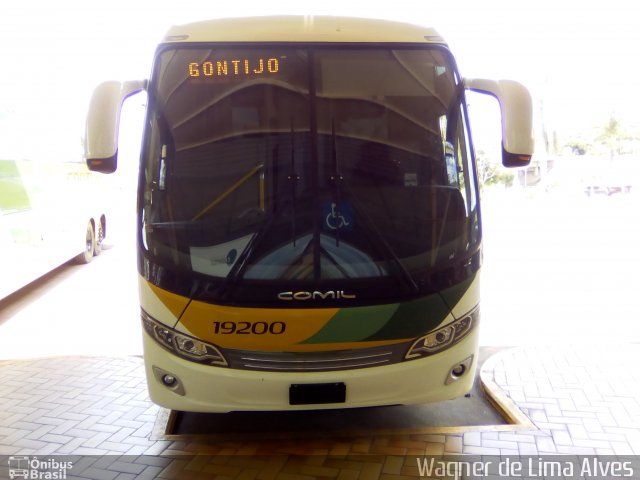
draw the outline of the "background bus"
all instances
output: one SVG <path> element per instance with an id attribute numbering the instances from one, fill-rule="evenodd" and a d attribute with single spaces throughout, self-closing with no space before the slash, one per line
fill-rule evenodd
<path id="1" fill-rule="evenodd" d="M 98 208 L 100 197 L 100 180 L 85 167 L 84 163 L 32 160 L 14 160 L 0 159 L 0 258 L 4 272 L 0 277 L 0 298 L 6 297 L 71 259 L 75 259 L 80 263 L 87 263 L 96 255 L 100 254 L 106 233 L 107 217 L 105 211 Z"/>

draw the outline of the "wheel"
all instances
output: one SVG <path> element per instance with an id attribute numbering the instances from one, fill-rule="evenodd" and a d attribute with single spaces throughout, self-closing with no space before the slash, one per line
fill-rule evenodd
<path id="1" fill-rule="evenodd" d="M 102 251 L 102 245 L 104 237 L 104 233 L 102 225 L 100 225 L 99 227 L 98 225 L 98 230 L 96 238 L 95 238 L 93 254 L 96 256 L 100 255 Z"/>
<path id="2" fill-rule="evenodd" d="M 94 229 L 92 223 L 88 221 L 87 228 L 85 238 L 85 247 L 83 252 L 76 257 L 78 263 L 85 264 L 89 263 L 93 258 L 96 246 L 96 242 Z"/>

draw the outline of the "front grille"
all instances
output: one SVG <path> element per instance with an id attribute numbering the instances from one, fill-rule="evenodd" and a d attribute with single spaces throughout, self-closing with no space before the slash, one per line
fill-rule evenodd
<path id="1" fill-rule="evenodd" d="M 230 368 L 246 370 L 293 372 L 320 371 L 331 371 L 366 368 L 392 364 L 402 361 L 409 345 L 404 343 L 393 345 L 362 349 L 318 352 L 262 352 L 225 349 L 223 353 L 228 362 Z"/>

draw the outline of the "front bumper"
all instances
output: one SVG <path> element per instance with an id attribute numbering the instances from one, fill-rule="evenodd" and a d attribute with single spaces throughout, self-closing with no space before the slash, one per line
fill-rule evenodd
<path id="1" fill-rule="evenodd" d="M 151 400 L 160 406 L 174 410 L 200 412 L 255 411 L 271 411 L 346 408 L 438 402 L 462 396 L 472 388 L 477 361 L 478 333 L 477 327 L 457 344 L 437 354 L 425 358 L 376 367 L 336 371 L 310 372 L 266 372 L 242 370 L 198 364 L 178 357 L 160 346 L 144 331 L 143 338 L 146 374 Z M 290 404 L 290 385 L 311 384 L 337 384 L 344 384 L 346 391 L 345 402 L 296 405 Z M 469 358 L 473 357 L 463 374 L 451 381 L 451 370 Z M 162 378 L 168 374 L 177 380 L 170 386 L 164 385 Z"/>

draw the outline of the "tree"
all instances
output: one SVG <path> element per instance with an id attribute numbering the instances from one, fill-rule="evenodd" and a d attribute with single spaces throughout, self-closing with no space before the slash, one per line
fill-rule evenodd
<path id="1" fill-rule="evenodd" d="M 630 138 L 624 131 L 620 121 L 612 114 L 608 122 L 603 128 L 600 135 L 595 139 L 602 144 L 608 149 L 611 159 L 613 159 L 616 154 L 621 154 L 624 148 L 623 145 L 625 140 L 629 140 Z"/>
<path id="2" fill-rule="evenodd" d="M 487 186 L 501 184 L 507 187 L 513 186 L 514 176 L 513 172 L 490 160 L 488 156 L 482 150 L 478 150 L 476 156 L 476 161 L 479 179 L 480 188 Z"/>

